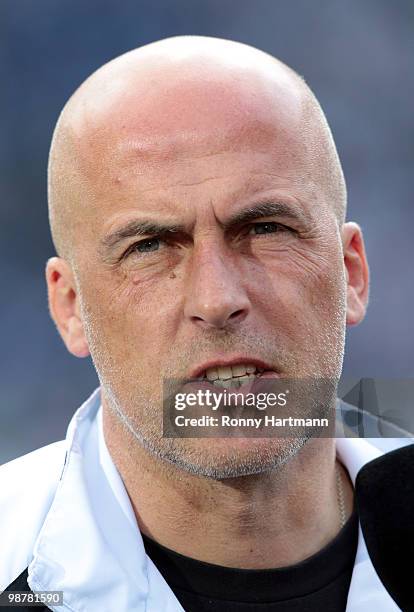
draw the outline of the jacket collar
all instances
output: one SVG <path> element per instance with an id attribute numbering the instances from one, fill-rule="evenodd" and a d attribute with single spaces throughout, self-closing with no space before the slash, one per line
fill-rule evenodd
<path id="1" fill-rule="evenodd" d="M 64 605 L 56 608 L 56 612 L 67 610 L 74 612 L 111 612 L 115 610 L 145 612 L 182 612 L 182 608 L 175 596 L 155 566 L 145 553 L 141 536 L 131 508 L 125 489 L 113 463 L 108 478 L 104 470 L 108 465 L 108 456 L 102 458 L 99 451 L 99 420 L 97 416 L 100 405 L 100 396 L 98 388 L 92 395 L 74 414 L 67 431 L 67 455 L 64 469 L 52 503 L 34 547 L 34 557 L 28 568 L 28 584 L 33 591 L 63 591 Z M 116 494 L 124 498 L 120 505 Z"/>
<path id="2" fill-rule="evenodd" d="M 359 524 L 357 552 L 347 600 L 346 612 L 365 612 L 370 609 L 379 612 L 396 612 L 400 609 L 388 593 L 379 578 L 369 557 L 366 545 L 360 525 Z M 336 443 L 337 455 L 339 459 L 347 469 L 354 487 L 357 474 L 364 465 L 384 453 L 364 439 L 352 438 L 337 438 Z"/>
<path id="3" fill-rule="evenodd" d="M 67 431 L 67 455 L 64 469 L 53 500 L 34 547 L 34 556 L 28 568 L 28 584 L 33 591 L 63 591 L 64 605 L 56 608 L 56 612 L 67 610 L 74 612 L 113 612 L 113 610 L 141 612 L 184 612 L 182 607 L 158 570 L 145 552 L 140 532 L 125 487 L 107 449 L 103 435 L 100 392 L 98 388 L 87 401 L 75 412 Z M 358 549 L 348 599 L 346 612 L 359 612 L 374 609 L 378 612 L 390 612 L 399 610 L 382 585 L 369 559 L 362 533 L 359 528 Z M 355 484 L 356 474 L 364 464 L 382 453 L 365 440 L 343 438 L 337 440 L 337 452 Z"/>

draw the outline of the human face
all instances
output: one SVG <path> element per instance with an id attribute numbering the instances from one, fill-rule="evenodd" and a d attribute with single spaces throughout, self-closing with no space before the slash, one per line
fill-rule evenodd
<path id="1" fill-rule="evenodd" d="M 114 145 L 105 149 L 101 167 L 88 173 L 93 193 L 76 268 L 81 313 L 88 344 L 101 382 L 104 406 L 114 409 L 125 418 L 141 444 L 159 457 L 201 475 L 232 476 L 265 470 L 289 458 L 306 440 L 260 439 L 239 440 L 166 439 L 162 437 L 162 404 L 163 380 L 189 378 L 206 364 L 259 360 L 283 378 L 315 377 L 337 378 L 341 372 L 345 324 L 345 274 L 339 228 L 313 155 L 313 150 L 304 139 L 300 104 L 291 99 L 275 111 L 274 104 L 241 103 L 236 109 L 228 102 L 228 114 L 216 112 L 219 105 L 199 98 L 196 113 L 190 106 L 168 123 L 172 110 L 155 101 L 157 121 L 126 123 L 127 137 L 106 127 Z"/>

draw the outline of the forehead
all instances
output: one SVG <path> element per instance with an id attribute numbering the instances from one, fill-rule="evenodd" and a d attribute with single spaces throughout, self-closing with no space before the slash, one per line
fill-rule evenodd
<path id="1" fill-rule="evenodd" d="M 89 86 L 72 112 L 71 125 L 81 163 L 86 167 L 97 166 L 101 171 L 111 166 L 111 162 L 119 158 L 126 160 L 130 157 L 144 162 L 148 159 L 171 160 L 190 151 L 194 156 L 204 151 L 206 146 L 211 150 L 220 151 L 232 144 L 237 146 L 252 140 L 259 145 L 277 136 L 294 144 L 292 137 L 300 125 L 303 113 L 302 91 L 295 79 L 287 77 L 283 70 L 248 70 L 231 72 L 218 65 L 204 74 L 201 66 L 197 73 L 175 65 L 168 69 L 156 65 L 123 78 L 104 80 Z"/>
<path id="2" fill-rule="evenodd" d="M 239 71 L 230 77 L 227 72 L 216 69 L 213 75 L 202 72 L 195 77 L 193 73 L 171 68 L 166 81 L 165 70 L 154 68 L 148 73 L 135 74 L 133 78 L 116 80 L 109 85 L 95 84 L 95 91 L 78 106 L 73 114 L 71 127 L 77 165 L 83 189 L 87 195 L 84 205 L 95 210 L 101 222 L 106 222 L 114 213 L 155 206 L 167 212 L 179 190 L 198 195 L 192 202 L 200 202 L 199 193 L 209 197 L 215 185 L 223 196 L 222 202 L 225 206 L 245 191 L 254 191 L 273 185 L 284 188 L 301 182 L 308 175 L 306 185 L 310 186 L 312 160 L 304 127 L 304 97 L 301 85 L 283 72 L 279 73 Z"/>

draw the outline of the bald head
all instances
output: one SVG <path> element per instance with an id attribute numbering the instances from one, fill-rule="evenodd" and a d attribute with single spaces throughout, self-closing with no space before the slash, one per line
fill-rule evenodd
<path id="1" fill-rule="evenodd" d="M 291 176 L 292 181 L 302 181 L 321 186 L 326 200 L 341 226 L 345 218 L 346 190 L 342 172 L 331 133 L 317 100 L 304 82 L 294 71 L 278 60 L 254 48 L 235 42 L 203 37 L 177 37 L 150 44 L 125 54 L 103 66 L 85 81 L 68 101 L 59 118 L 53 137 L 49 160 L 48 187 L 50 220 L 53 240 L 58 254 L 73 264 L 76 260 L 87 230 L 97 216 L 106 214 L 100 205 L 110 186 L 122 185 L 133 176 L 139 184 L 140 177 L 151 172 L 159 160 L 175 160 L 180 164 L 209 152 L 220 154 L 227 148 L 242 149 L 253 141 L 258 149 L 269 144 L 269 132 L 282 149 L 286 159 L 303 158 L 300 176 Z"/>

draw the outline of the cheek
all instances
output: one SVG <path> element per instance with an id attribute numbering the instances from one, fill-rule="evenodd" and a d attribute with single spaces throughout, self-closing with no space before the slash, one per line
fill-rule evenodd
<path id="1" fill-rule="evenodd" d="M 120 359 L 125 363 L 144 363 L 151 367 L 158 367 L 160 358 L 166 351 L 166 345 L 170 344 L 175 320 L 173 314 L 179 308 L 178 299 L 179 293 L 176 289 L 175 279 L 165 279 L 163 283 L 151 283 L 139 281 L 124 273 L 110 282 L 88 283 L 87 290 L 83 292 L 83 313 L 88 335 L 91 339 L 92 349 L 100 353 L 105 352 L 115 362 Z"/>
<path id="2" fill-rule="evenodd" d="M 254 285 L 250 285 L 252 292 L 252 302 L 261 303 L 267 313 L 267 317 L 275 323 L 283 325 L 283 329 L 297 337 L 298 331 L 309 332 L 312 328 L 318 330 L 334 324 L 342 325 L 345 314 L 345 281 L 341 256 L 337 249 L 333 248 L 318 251 L 299 248 L 290 248 L 281 256 L 269 258 L 254 263 L 254 269 L 244 271 L 245 277 L 254 279 Z"/>

